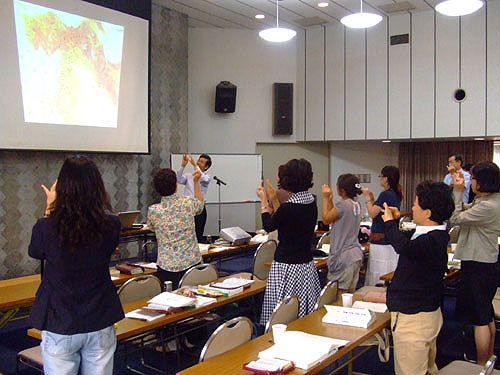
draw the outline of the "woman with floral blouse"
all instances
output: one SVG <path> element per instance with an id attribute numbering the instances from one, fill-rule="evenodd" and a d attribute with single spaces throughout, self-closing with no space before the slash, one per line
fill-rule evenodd
<path id="1" fill-rule="evenodd" d="M 170 169 L 161 169 L 155 174 L 153 182 L 156 191 L 162 196 L 161 202 L 150 206 L 148 210 L 147 225 L 155 232 L 158 245 L 157 274 L 162 282 L 168 280 L 172 281 L 173 290 L 177 288 L 180 280 L 186 271 L 193 266 L 200 263 L 202 259 L 196 237 L 194 216 L 200 214 L 204 206 L 203 198 L 199 182 L 200 176 L 200 171 L 193 172 L 194 190 L 194 197 L 179 195 L 175 194 L 177 190 L 177 180 L 176 173 Z"/>

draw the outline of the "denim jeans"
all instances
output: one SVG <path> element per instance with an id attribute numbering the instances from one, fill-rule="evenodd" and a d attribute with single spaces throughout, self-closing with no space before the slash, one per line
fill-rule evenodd
<path id="1" fill-rule="evenodd" d="M 87 333 L 68 335 L 63 335 L 54 333 L 47 331 L 42 331 L 42 342 L 41 344 L 44 370 L 45 375 L 77 375 L 79 371 L 81 375 L 111 375 L 113 371 L 113 359 L 116 346 L 116 333 L 113 325 L 101 330 Z"/>

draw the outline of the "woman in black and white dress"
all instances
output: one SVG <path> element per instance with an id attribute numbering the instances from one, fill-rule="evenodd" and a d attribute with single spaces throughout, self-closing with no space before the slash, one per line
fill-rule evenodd
<path id="1" fill-rule="evenodd" d="M 263 325 L 268 321 L 275 306 L 285 297 L 295 295 L 299 297 L 300 304 L 299 311 L 299 318 L 312 312 L 320 292 L 320 283 L 310 248 L 311 239 L 313 235 L 318 213 L 314 196 L 307 190 L 313 186 L 312 179 L 313 175 L 311 164 L 305 159 L 293 159 L 278 168 L 278 184 L 280 188 L 293 193 L 285 203 L 281 204 L 277 197 L 276 190 L 267 179 L 265 188 L 262 182 L 256 191 L 261 200 L 262 219 L 263 227 L 267 232 L 278 230 L 279 243 L 272 263 L 265 293 L 260 321 Z"/>

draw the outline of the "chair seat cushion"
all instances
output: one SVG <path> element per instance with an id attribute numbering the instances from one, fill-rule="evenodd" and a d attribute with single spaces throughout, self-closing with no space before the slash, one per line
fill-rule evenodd
<path id="1" fill-rule="evenodd" d="M 19 352 L 18 355 L 19 356 L 23 358 L 23 360 L 29 361 L 29 362 L 37 364 L 41 366 L 43 365 L 43 362 L 41 348 L 38 344 L 38 346 L 32 347 Z"/>
<path id="2" fill-rule="evenodd" d="M 439 371 L 438 375 L 472 375 L 479 374 L 483 368 L 483 366 L 465 361 L 457 361 L 452 362 L 443 368 Z M 493 375 L 500 375 L 500 371 L 494 370 Z"/>

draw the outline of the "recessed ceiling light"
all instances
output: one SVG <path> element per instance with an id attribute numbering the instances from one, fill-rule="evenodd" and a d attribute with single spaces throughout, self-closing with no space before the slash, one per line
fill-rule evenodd
<path id="1" fill-rule="evenodd" d="M 382 143 L 391 143 L 391 140 L 382 140 Z"/>
<path id="2" fill-rule="evenodd" d="M 264 19 L 265 17 L 265 15 L 263 14 L 259 14 L 255 15 L 255 18 L 258 19 Z"/>
<path id="3" fill-rule="evenodd" d="M 318 7 L 326 7 L 330 4 L 327 2 L 320 2 L 319 4 L 318 2 Z"/>

